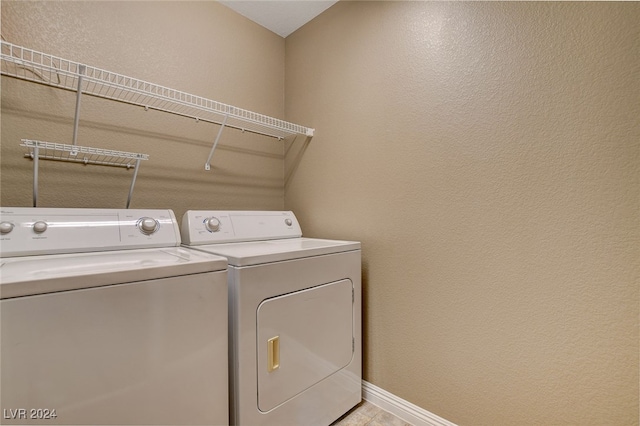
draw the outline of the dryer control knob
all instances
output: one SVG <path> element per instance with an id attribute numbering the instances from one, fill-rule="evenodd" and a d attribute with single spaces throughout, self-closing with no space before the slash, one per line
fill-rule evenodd
<path id="1" fill-rule="evenodd" d="M 138 225 L 142 233 L 146 235 L 150 235 L 157 231 L 159 227 L 158 221 L 152 218 L 148 217 L 143 217 L 138 221 Z"/>
<path id="2" fill-rule="evenodd" d="M 33 231 L 36 233 L 40 234 L 46 231 L 48 226 L 48 224 L 44 221 L 38 221 L 33 224 Z"/>
<path id="3" fill-rule="evenodd" d="M 2 234 L 6 234 L 10 233 L 13 229 L 14 227 L 13 223 L 9 222 L 1 222 L 0 225 L 0 233 Z"/>
<path id="4" fill-rule="evenodd" d="M 210 217 L 205 220 L 205 228 L 211 232 L 218 232 L 220 229 L 220 224 L 221 226 L 219 219 L 215 217 Z"/>
<path id="5" fill-rule="evenodd" d="M 285 224 L 288 226 L 292 226 L 292 220 L 288 218 L 286 219 L 285 220 Z"/>

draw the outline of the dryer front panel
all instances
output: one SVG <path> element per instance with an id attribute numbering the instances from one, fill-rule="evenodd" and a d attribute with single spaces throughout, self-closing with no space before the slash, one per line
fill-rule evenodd
<path id="1" fill-rule="evenodd" d="M 258 407 L 260 411 L 266 412 L 271 410 L 347 366 L 352 360 L 354 347 L 353 302 L 353 284 L 351 280 L 346 279 L 267 299 L 258 306 L 256 323 L 257 327 L 257 369 Z"/>

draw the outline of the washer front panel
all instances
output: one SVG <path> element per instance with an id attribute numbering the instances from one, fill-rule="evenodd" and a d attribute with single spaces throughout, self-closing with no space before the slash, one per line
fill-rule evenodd
<path id="1" fill-rule="evenodd" d="M 228 423 L 227 326 L 227 288 L 225 271 L 111 286 L 0 300 L 0 317 L 2 329 L 0 345 L 2 412 L 24 408 L 55 410 L 56 418 L 48 420 L 28 419 L 12 419 L 10 424 L 115 425 L 222 425 Z"/>

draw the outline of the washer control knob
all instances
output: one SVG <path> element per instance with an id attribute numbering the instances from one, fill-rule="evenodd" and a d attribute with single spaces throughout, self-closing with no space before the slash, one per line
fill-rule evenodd
<path id="1" fill-rule="evenodd" d="M 159 227 L 159 224 L 157 220 L 149 217 L 144 217 L 138 220 L 138 224 L 139 228 L 142 233 L 146 235 L 150 235 L 157 231 Z"/>
<path id="2" fill-rule="evenodd" d="M 285 223 L 287 226 L 291 226 L 292 224 L 292 220 L 288 218 L 286 220 L 285 218 Z"/>
<path id="3" fill-rule="evenodd" d="M 36 221 L 33 225 L 33 230 L 35 233 L 40 234 L 46 231 L 48 227 L 48 224 L 44 221 Z"/>
<path id="4" fill-rule="evenodd" d="M 6 234 L 10 233 L 13 229 L 14 227 L 13 223 L 9 222 L 1 222 L 0 225 L 0 233 L 2 234 Z"/>
<path id="5" fill-rule="evenodd" d="M 205 220 L 205 228 L 211 232 L 218 232 L 220 229 L 221 224 L 218 218 L 214 217 L 210 217 Z"/>

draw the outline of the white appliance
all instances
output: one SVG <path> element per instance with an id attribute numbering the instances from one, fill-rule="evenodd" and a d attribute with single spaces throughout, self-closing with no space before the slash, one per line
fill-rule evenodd
<path id="1" fill-rule="evenodd" d="M 2 424 L 181 425 L 228 424 L 228 360 L 226 259 L 180 247 L 179 227 L 171 210 L 56 209 L 44 208 L 0 208 L 0 215 L 0 343 Z"/>
<path id="2" fill-rule="evenodd" d="M 183 217 L 181 228 L 183 243 L 194 249 L 225 256 L 228 260 L 230 347 L 230 424 L 245 425 L 328 425 L 361 401 L 361 244 L 357 242 L 303 238 L 297 219 L 291 211 L 188 211 Z"/>

